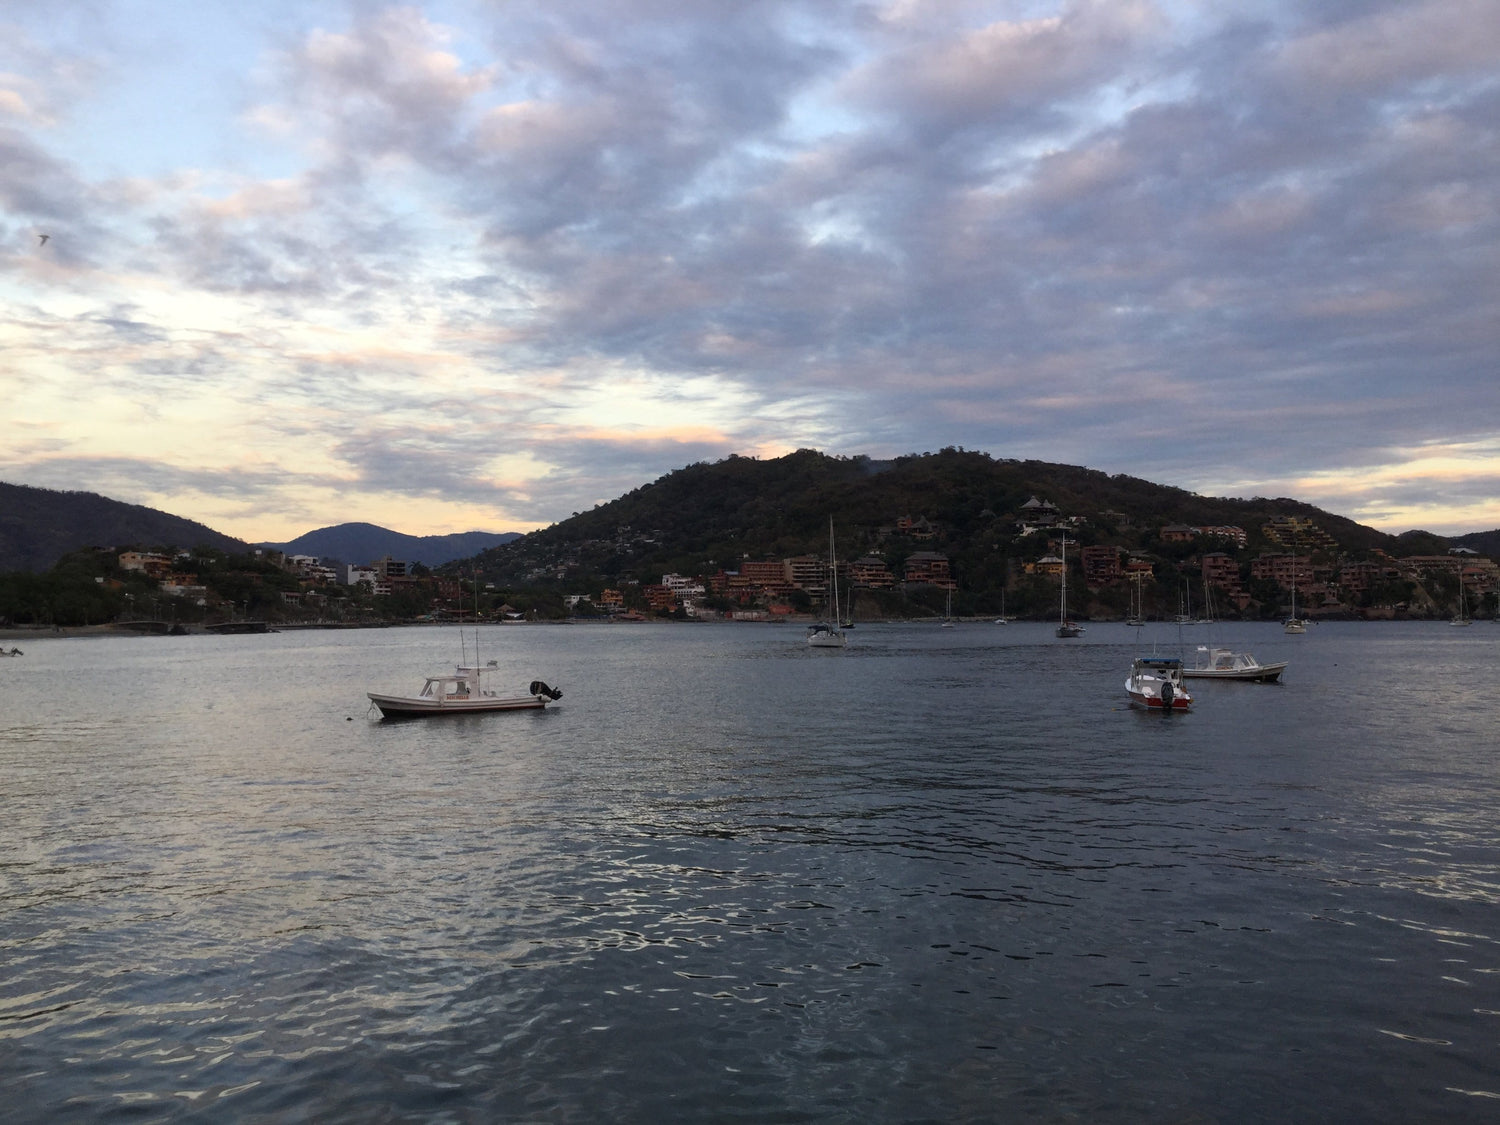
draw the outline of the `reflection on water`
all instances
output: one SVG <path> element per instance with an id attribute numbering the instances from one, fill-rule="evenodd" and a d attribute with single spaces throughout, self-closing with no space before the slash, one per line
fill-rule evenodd
<path id="1" fill-rule="evenodd" d="M 1292 664 L 1282 686 L 1204 683 L 1191 716 L 1146 715 L 1124 705 L 1135 631 L 1102 625 L 1064 646 L 1042 626 L 861 626 L 847 651 L 807 650 L 799 631 L 769 626 L 509 628 L 485 630 L 485 656 L 567 693 L 547 711 L 383 724 L 366 715 L 366 689 L 399 689 L 457 658 L 454 630 L 33 642 L 5 668 L 0 751 L 7 814 L 0 826 L 0 1081 L 18 1093 L 19 1119 L 577 1120 L 1469 1120 L 1500 1092 L 1491 1070 L 1499 1007 L 1495 719 L 1488 645 L 1433 626 L 1321 626 L 1301 639 L 1249 625 L 1222 640 Z"/>

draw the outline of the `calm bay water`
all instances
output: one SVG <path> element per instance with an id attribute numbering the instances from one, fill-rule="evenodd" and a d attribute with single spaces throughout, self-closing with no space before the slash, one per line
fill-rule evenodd
<path id="1" fill-rule="evenodd" d="M 566 691 L 549 711 L 387 724 L 366 715 L 366 689 L 408 689 L 462 655 L 456 629 L 420 629 L 178 638 L 36 639 L 0 667 L 0 1118 L 9 1121 L 1182 1121 L 1468 1121 L 1500 1118 L 1500 628 L 1485 621 L 1463 631 L 1440 625 L 1319 625 L 1299 639 L 1261 625 L 1214 626 L 1213 640 L 1293 662 L 1282 686 L 1195 683 L 1196 711 L 1166 717 L 1129 710 L 1122 690 L 1136 631 L 1109 624 L 1062 643 L 1044 625 L 860 626 L 846 651 L 807 650 L 798 628 L 778 626 L 505 627 L 481 630 L 482 657 Z M 1143 644 L 1177 652 L 1176 629 L 1148 627 Z"/>

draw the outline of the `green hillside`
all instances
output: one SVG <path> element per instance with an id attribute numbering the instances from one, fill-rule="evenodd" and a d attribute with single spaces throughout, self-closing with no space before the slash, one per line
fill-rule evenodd
<path id="1" fill-rule="evenodd" d="M 1052 463 L 995 459 L 984 453 L 947 449 L 888 461 L 831 457 L 808 449 L 768 461 L 741 457 L 688 466 L 587 512 L 448 568 L 454 573 L 476 572 L 500 587 L 544 586 L 584 593 L 610 582 L 658 582 L 664 572 L 694 576 L 738 569 L 740 562 L 827 552 L 828 519 L 834 519 L 841 559 L 877 555 L 895 570 L 915 550 L 946 553 L 959 588 L 957 610 L 973 613 L 995 612 L 1005 591 L 1012 612 L 1042 613 L 1056 596 L 1056 585 L 1024 576 L 1025 564 L 1048 552 L 1048 534 L 1018 536 L 1018 520 L 1032 497 L 1054 504 L 1062 518 L 1079 517 L 1067 534 L 1078 546 L 1111 545 L 1159 559 L 1157 597 L 1174 597 L 1182 579 L 1197 573 L 1183 564 L 1205 545 L 1163 542 L 1164 525 L 1238 526 L 1248 534 L 1246 546 L 1212 544 L 1247 560 L 1262 551 L 1284 549 L 1261 531 L 1275 517 L 1309 518 L 1323 535 L 1303 548 L 1328 560 L 1362 558 L 1376 548 L 1400 555 L 1445 552 L 1446 539 L 1414 532 L 1398 538 L 1289 498 L 1211 498 L 1136 478 Z M 912 537 L 895 530 L 902 516 L 929 522 L 932 536 Z M 1107 593 L 1099 611 L 1114 612 L 1115 593 Z"/>
<path id="2" fill-rule="evenodd" d="M 62 492 L 0 482 L 0 573 L 18 571 L 37 573 L 46 571 L 67 554 L 92 546 L 187 547 L 204 546 L 232 552 L 246 550 L 244 543 L 201 524 L 147 507 L 125 503 L 87 492 Z"/>

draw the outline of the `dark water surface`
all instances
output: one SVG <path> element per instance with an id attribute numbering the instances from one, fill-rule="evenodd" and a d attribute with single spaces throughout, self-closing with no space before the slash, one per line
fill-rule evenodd
<path id="1" fill-rule="evenodd" d="M 25 642 L 26 656 L 0 665 L 0 1120 L 13 1121 L 1451 1122 L 1500 1119 L 1500 626 L 1437 625 L 1319 625 L 1299 639 L 1262 626 L 1218 626 L 1214 639 L 1293 661 L 1283 686 L 1198 683 L 1191 715 L 1143 714 L 1124 706 L 1134 630 L 1102 624 L 1065 643 L 1041 625 L 861 626 L 847 651 L 806 650 L 799 629 L 777 626 L 506 627 L 482 630 L 483 657 L 565 689 L 555 710 L 397 723 L 367 717 L 364 690 L 408 688 L 461 656 L 456 629 Z"/>

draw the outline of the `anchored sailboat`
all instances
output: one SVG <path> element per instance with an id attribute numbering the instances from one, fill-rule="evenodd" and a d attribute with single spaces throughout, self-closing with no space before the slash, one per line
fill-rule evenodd
<path id="1" fill-rule="evenodd" d="M 826 605 L 827 621 L 811 626 L 808 631 L 807 642 L 812 647 L 842 648 L 846 646 L 847 638 L 839 623 L 837 569 L 833 520 L 830 516 L 830 542 L 829 563 L 830 597 Z"/>
<path id="2" fill-rule="evenodd" d="M 1065 535 L 1061 540 L 1062 558 L 1061 592 L 1060 605 L 1060 618 L 1059 625 L 1056 630 L 1056 636 L 1060 638 L 1076 638 L 1084 632 L 1083 628 L 1067 618 L 1067 581 L 1066 546 L 1068 542 Z"/>

